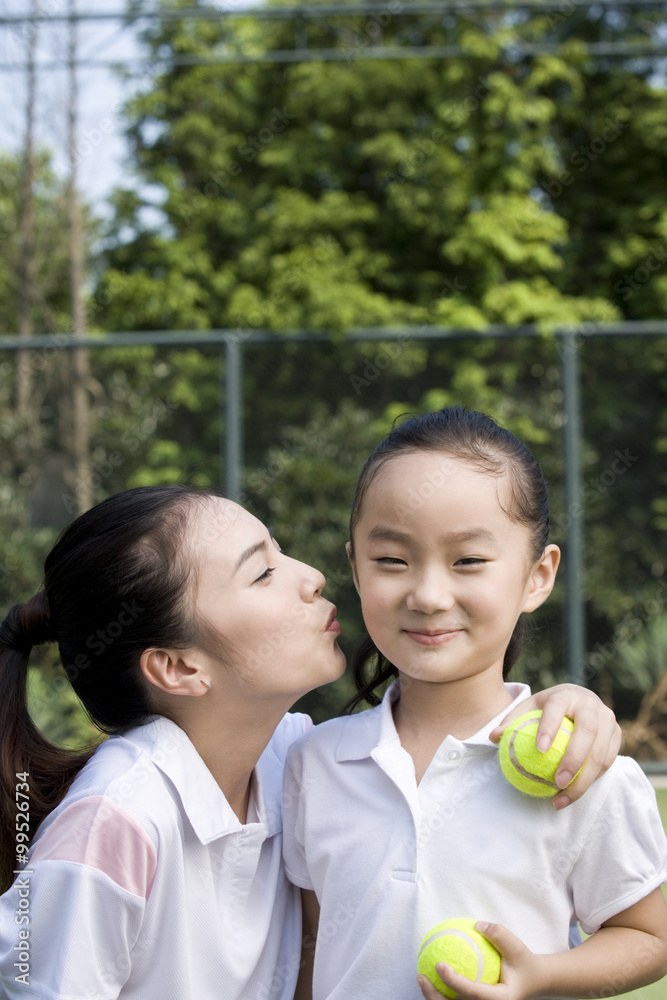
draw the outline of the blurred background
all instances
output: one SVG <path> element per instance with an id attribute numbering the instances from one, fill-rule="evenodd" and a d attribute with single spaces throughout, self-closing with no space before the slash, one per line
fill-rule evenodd
<path id="1" fill-rule="evenodd" d="M 65 523 L 96 502 L 131 485 L 177 481 L 219 486 L 267 521 L 286 551 L 323 568 L 344 629 L 341 643 L 349 654 L 362 626 L 344 551 L 353 485 L 367 454 L 398 417 L 454 403 L 485 410 L 529 443 L 551 483 L 554 540 L 565 548 L 565 567 L 553 598 L 538 615 L 516 676 L 539 688 L 571 677 L 595 690 L 623 722 L 625 752 L 640 760 L 660 789 L 667 771 L 667 464 L 667 4 L 637 0 L 539 0 L 347 3 L 135 2 L 112 0 L 5 0 L 0 11 L 0 600 L 3 610 L 38 590 L 43 558 Z M 95 737 L 51 651 L 31 668 L 31 704 L 38 723 L 53 739 L 74 746 Z M 319 721 L 337 714 L 352 691 L 345 677 L 300 704 Z M 659 1000 L 660 984 L 634 995 Z"/>
<path id="2" fill-rule="evenodd" d="M 362 626 L 344 552 L 352 488 L 365 457 L 398 416 L 456 403 L 485 410 L 529 443 L 552 486 L 553 539 L 565 549 L 566 567 L 553 598 L 540 614 L 516 676 L 539 688 L 573 676 L 597 692 L 623 722 L 626 752 L 658 769 L 667 756 L 667 583 L 665 576 L 667 412 L 667 3 L 562 0 L 341 3 L 137 2 L 124 6 L 116 0 L 5 0 L 0 11 L 0 593 L 3 609 L 37 590 L 44 556 L 62 527 L 81 510 L 127 486 L 181 480 L 225 488 L 267 521 L 287 552 L 323 567 L 343 625 L 342 645 L 349 651 Z M 33 708 L 40 724 L 54 739 L 77 744 L 92 732 L 49 653 L 32 673 Z M 348 678 L 304 700 L 317 722 L 338 713 L 352 690 Z"/>

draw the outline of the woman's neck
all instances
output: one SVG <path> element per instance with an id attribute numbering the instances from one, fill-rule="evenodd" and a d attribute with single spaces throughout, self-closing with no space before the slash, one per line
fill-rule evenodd
<path id="1" fill-rule="evenodd" d="M 284 713 L 283 709 L 261 711 L 256 704 L 244 710 L 243 706 L 236 706 L 235 711 L 221 711 L 216 704 L 211 692 L 206 698 L 210 698 L 205 710 L 179 722 L 219 786 L 233 811 L 242 823 L 246 822 L 253 770 L 272 736 Z"/>

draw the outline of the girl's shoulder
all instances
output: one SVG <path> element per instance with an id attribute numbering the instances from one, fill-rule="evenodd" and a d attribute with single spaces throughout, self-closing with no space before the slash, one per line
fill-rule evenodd
<path id="1" fill-rule="evenodd" d="M 641 767 L 635 759 L 625 756 L 618 756 L 604 774 L 597 780 L 593 784 L 585 795 L 577 802 L 586 804 L 586 799 L 590 797 L 590 806 L 597 797 L 601 803 L 607 803 L 615 801 L 625 801 L 631 804 L 643 802 L 656 804 L 656 794 L 654 788 Z"/>
<path id="2" fill-rule="evenodd" d="M 291 760 L 304 755 L 311 759 L 322 758 L 338 760 L 366 757 L 379 742 L 383 731 L 382 724 L 382 705 L 353 714 L 336 717 L 320 723 L 309 730 L 291 746 L 289 755 Z"/>
<path id="3" fill-rule="evenodd" d="M 271 749 L 277 758 L 284 763 L 289 748 L 294 742 L 313 730 L 313 722 L 309 715 L 299 713 L 286 713 L 280 721 L 269 742 L 267 749 Z"/>

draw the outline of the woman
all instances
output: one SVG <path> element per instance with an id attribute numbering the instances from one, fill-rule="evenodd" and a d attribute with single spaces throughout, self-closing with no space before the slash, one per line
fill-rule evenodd
<path id="1" fill-rule="evenodd" d="M 341 675 L 344 665 L 334 607 L 323 598 L 324 577 L 318 571 L 284 555 L 261 522 L 233 502 L 184 486 L 130 489 L 89 510 L 66 529 L 45 562 L 45 588 L 24 605 L 13 606 L 0 628 L 0 746 L 2 765 L 2 871 L 6 886 L 16 879 L 0 901 L 0 979 L 8 997 L 97 998 L 200 1000 L 211 997 L 289 1000 L 294 995 L 301 955 L 301 915 L 297 891 L 285 879 L 281 856 L 281 774 L 287 747 L 311 724 L 305 716 L 285 714 L 302 694 Z M 72 685 L 95 724 L 112 736 L 92 754 L 74 755 L 53 747 L 37 732 L 26 711 L 27 662 L 31 646 L 55 640 Z M 590 693 L 559 690 L 546 710 L 548 727 L 566 711 L 589 724 L 595 719 Z M 616 753 L 619 737 L 607 711 L 600 705 L 598 736 L 579 745 L 609 763 Z M 28 863 L 24 846 L 34 834 Z"/>

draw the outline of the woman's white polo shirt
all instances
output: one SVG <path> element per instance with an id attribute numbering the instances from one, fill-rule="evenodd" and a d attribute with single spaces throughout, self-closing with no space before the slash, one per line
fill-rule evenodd
<path id="1" fill-rule="evenodd" d="M 0 901 L 0 981 L 9 999 L 29 997 L 51 1000 L 205 1000 L 292 1000 L 300 960 L 301 916 L 298 890 L 286 880 L 282 862 L 281 786 L 287 746 L 311 724 L 305 715 L 285 715 L 255 768 L 248 822 L 242 825 L 184 731 L 162 716 L 103 743 L 76 779 L 61 805 L 41 824 L 24 871 Z"/>

